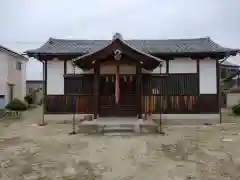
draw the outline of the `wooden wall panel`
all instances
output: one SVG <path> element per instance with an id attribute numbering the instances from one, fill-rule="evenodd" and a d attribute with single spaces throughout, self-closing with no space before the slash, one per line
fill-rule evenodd
<path id="1" fill-rule="evenodd" d="M 199 94 L 199 82 L 197 74 L 183 74 L 179 75 L 175 74 L 170 76 L 158 76 L 144 75 L 142 76 L 141 99 L 141 109 L 142 113 L 152 114 L 156 113 L 173 114 L 198 114 L 217 113 L 219 112 L 218 103 L 218 94 Z M 94 109 L 93 82 L 91 80 L 94 76 L 87 76 L 83 79 L 76 77 L 68 79 L 65 76 L 65 94 L 61 95 L 46 95 L 46 113 L 52 114 L 57 113 L 57 114 L 66 113 L 72 113 L 76 111 L 76 113 L 84 114 L 93 113 Z M 127 116 L 136 115 L 136 94 L 129 94 L 124 96 L 122 95 L 120 99 L 120 107 L 119 116 L 124 114 Z M 114 96 L 111 96 L 111 101 L 109 96 L 106 97 L 100 94 L 100 101 L 101 107 L 109 107 L 109 105 L 114 104 Z M 109 112 L 103 112 L 106 110 L 100 108 L 100 112 L 106 114 Z M 113 111 L 115 108 L 109 108 Z"/>
<path id="2" fill-rule="evenodd" d="M 167 114 L 201 114 L 218 113 L 217 95 L 213 94 L 207 94 L 209 95 L 203 94 L 205 95 L 199 95 L 167 96 L 161 96 L 157 95 L 147 96 L 142 95 L 142 112 L 148 114 L 156 114 L 160 113 Z"/>
<path id="3" fill-rule="evenodd" d="M 76 114 L 91 114 L 94 112 L 94 108 L 93 104 L 94 100 L 94 97 L 90 95 L 47 95 L 46 98 L 46 102 L 45 106 L 46 110 L 46 114 L 70 114 L 76 112 Z"/>

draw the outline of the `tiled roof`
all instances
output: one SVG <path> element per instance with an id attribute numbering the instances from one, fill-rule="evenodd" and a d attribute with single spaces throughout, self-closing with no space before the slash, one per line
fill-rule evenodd
<path id="1" fill-rule="evenodd" d="M 213 41 L 209 38 L 198 38 L 194 39 L 179 39 L 157 40 L 126 40 L 125 42 L 130 46 L 146 53 L 152 54 L 167 53 L 200 53 L 204 52 L 208 53 L 215 52 L 234 52 L 238 50 L 223 47 Z M 58 39 L 50 38 L 44 45 L 39 48 L 34 50 L 30 50 L 25 53 L 30 54 L 40 53 L 44 54 L 85 54 L 89 53 L 94 52 L 107 46 L 112 40 L 70 40 Z"/>
<path id="2" fill-rule="evenodd" d="M 240 65 L 232 63 L 228 61 L 225 61 L 220 65 L 225 66 L 229 66 L 236 67 L 240 67 Z"/>
<path id="3" fill-rule="evenodd" d="M 28 60 L 28 58 L 20 54 L 5 47 L 1 45 L 0 46 L 0 52 L 3 52 L 12 56 L 26 60 Z"/>

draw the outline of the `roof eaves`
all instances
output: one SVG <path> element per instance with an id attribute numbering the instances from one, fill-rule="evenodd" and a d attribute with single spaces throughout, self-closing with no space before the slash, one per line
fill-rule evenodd
<path id="1" fill-rule="evenodd" d="M 222 64 L 221 62 L 221 66 L 226 67 L 235 67 L 239 68 L 240 66 L 240 65 L 232 63 L 226 60 L 226 62 L 225 60 Z"/>
<path id="2" fill-rule="evenodd" d="M 205 53 L 221 53 L 227 55 L 225 56 L 230 55 L 234 56 L 240 53 L 240 49 L 236 49 L 226 48 L 221 46 L 212 40 L 210 40 L 212 39 L 208 37 L 206 38 L 185 39 L 173 39 L 163 40 L 166 41 L 172 41 L 181 40 L 185 41 L 200 40 L 204 43 L 205 42 L 209 45 L 213 47 L 211 50 L 211 48 L 206 51 L 191 51 L 193 52 L 185 51 L 178 51 L 154 52 L 150 52 L 152 51 L 146 52 L 150 49 L 146 48 L 146 51 L 143 52 L 143 50 L 141 51 L 136 48 L 133 44 L 129 44 L 128 40 L 124 41 L 123 39 L 122 42 L 126 45 L 127 45 L 131 48 L 139 52 L 144 53 L 148 55 L 153 54 L 151 55 L 158 54 L 180 54 L 180 55 L 188 53 L 188 54 Z M 71 53 L 69 54 L 77 55 L 81 56 L 81 55 L 94 53 L 100 49 L 101 49 L 107 46 L 111 43 L 111 40 L 103 40 L 101 41 L 106 41 L 106 45 L 105 43 L 104 46 L 97 48 L 92 51 L 86 51 L 86 52 L 81 49 L 77 49 L 79 50 L 75 52 L 73 51 L 62 51 L 61 53 L 61 50 L 53 52 L 47 52 L 50 51 L 48 47 L 54 47 L 54 49 L 59 47 L 53 45 L 60 43 L 61 46 L 62 44 L 71 42 L 69 43 L 75 42 L 78 44 L 77 40 L 71 40 L 61 39 L 49 38 L 47 42 L 43 44 L 40 48 L 34 50 L 30 50 L 25 52 L 28 56 L 35 57 L 41 54 L 44 55 L 44 54 L 53 55 L 65 55 Z M 87 41 L 92 41 L 93 45 L 94 44 L 94 40 L 84 40 Z M 138 40 L 141 41 L 146 41 L 144 40 Z"/>
<path id="3" fill-rule="evenodd" d="M 214 41 L 209 37 L 206 39 L 212 44 L 218 47 L 220 47 L 218 48 L 223 50 L 220 52 L 232 53 L 236 53 L 236 54 L 240 53 L 240 49 L 231 48 L 227 48 L 222 46 Z"/>
<path id="4" fill-rule="evenodd" d="M 0 51 L 5 53 L 14 57 L 20 58 L 25 60 L 28 61 L 28 58 L 23 55 L 9 49 L 1 45 L 0 46 Z"/>
<path id="5" fill-rule="evenodd" d="M 54 40 L 51 36 L 43 45 L 36 49 L 32 49 L 30 50 L 24 51 L 24 54 L 27 54 L 29 57 L 30 53 L 31 55 L 35 55 L 39 53 L 43 54 L 42 53 L 38 51 L 43 47 L 48 44 L 51 44 Z"/>

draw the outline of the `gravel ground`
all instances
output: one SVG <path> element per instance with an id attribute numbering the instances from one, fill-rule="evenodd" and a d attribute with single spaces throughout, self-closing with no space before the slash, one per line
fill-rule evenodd
<path id="1" fill-rule="evenodd" d="M 77 135 L 69 136 L 68 134 L 71 130 L 71 125 L 57 124 L 49 124 L 45 127 L 34 125 L 40 121 L 41 115 L 41 108 L 28 112 L 22 120 L 5 120 L 0 122 L 0 180 L 67 180 L 157 180 L 161 179 L 166 180 L 170 179 L 179 180 L 201 179 L 204 180 L 236 180 L 240 179 L 240 119 L 225 115 L 224 118 L 225 122 L 232 122 L 220 125 L 210 126 L 173 126 L 165 127 L 166 136 L 156 135 L 112 136 L 102 136 L 98 135 L 92 136 Z"/>

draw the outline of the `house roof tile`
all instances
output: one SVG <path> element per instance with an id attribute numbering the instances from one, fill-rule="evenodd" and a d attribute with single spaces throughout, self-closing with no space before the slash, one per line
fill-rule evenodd
<path id="1" fill-rule="evenodd" d="M 135 48 L 146 53 L 152 54 L 177 53 L 200 53 L 204 52 L 208 53 L 225 52 L 225 53 L 230 52 L 237 52 L 240 50 L 227 48 L 221 46 L 213 41 L 208 37 L 206 38 L 184 39 L 178 39 L 156 40 L 126 40 L 126 43 Z M 99 50 L 107 46 L 112 40 L 72 40 L 58 39 L 50 38 L 44 45 L 37 49 L 33 50 L 26 51 L 27 54 L 33 54 L 37 53 L 42 54 L 85 54 L 94 52 Z"/>

